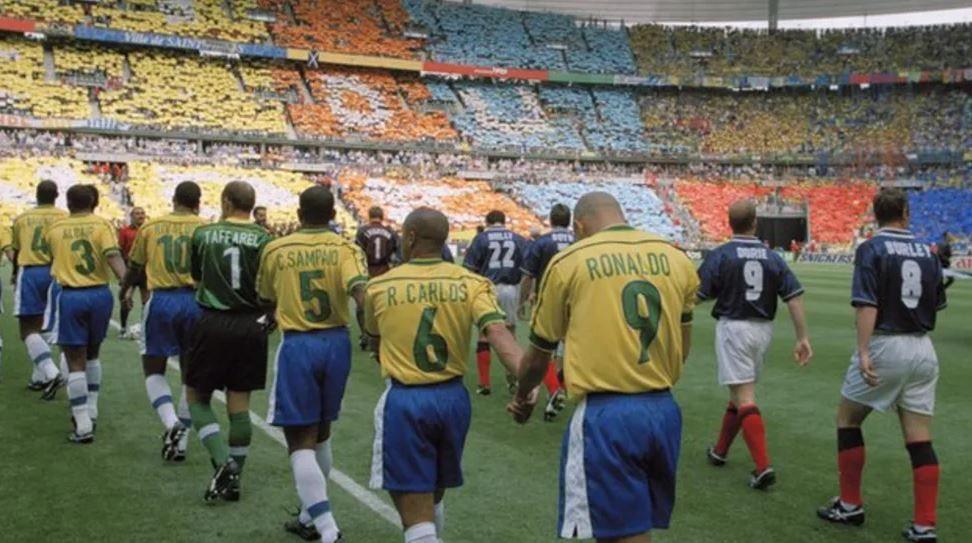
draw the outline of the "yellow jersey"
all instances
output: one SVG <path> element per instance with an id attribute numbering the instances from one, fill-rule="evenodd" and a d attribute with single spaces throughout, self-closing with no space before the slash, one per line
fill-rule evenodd
<path id="1" fill-rule="evenodd" d="M 683 365 L 682 324 L 691 322 L 699 281 L 695 268 L 687 256 L 662 238 L 623 225 L 609 228 L 574 244 L 553 256 L 542 279 L 531 326 L 530 342 L 542 350 L 553 351 L 561 339 L 565 342 L 564 377 L 569 394 L 574 397 L 597 392 L 634 393 L 669 388 L 679 379 Z"/>
<path id="2" fill-rule="evenodd" d="M 408 385 L 437 383 L 465 375 L 473 324 L 481 329 L 490 324 L 505 321 L 505 315 L 499 305 L 492 282 L 462 267 L 437 259 L 414 259 L 368 282 L 365 301 L 365 328 L 368 333 L 381 338 L 379 356 L 384 376 Z"/>
<path id="3" fill-rule="evenodd" d="M 12 247 L 12 228 L 5 226 L 0 226 L 0 250 L 5 250 Z"/>
<path id="4" fill-rule="evenodd" d="M 257 291 L 261 299 L 276 303 L 275 317 L 281 329 L 287 331 L 305 331 L 347 326 L 349 319 L 349 294 L 355 286 L 368 282 L 364 250 L 327 229 L 303 229 L 268 243 L 262 253 L 257 276 Z"/>
<path id="5" fill-rule="evenodd" d="M 133 243 L 129 258 L 131 263 L 145 268 L 147 285 L 150 290 L 192 287 L 194 283 L 190 271 L 190 249 L 192 236 L 196 228 L 206 221 L 195 214 L 174 212 L 159 218 L 148 221 L 139 230 Z"/>
<path id="6" fill-rule="evenodd" d="M 106 257 L 120 252 L 114 228 L 108 221 L 90 213 L 70 215 L 51 224 L 46 231 L 45 240 L 49 247 L 53 258 L 52 275 L 63 287 L 78 288 L 105 285 L 109 283 L 109 272 Z"/>
<path id="7" fill-rule="evenodd" d="M 67 216 L 67 212 L 51 205 L 42 205 L 25 211 L 15 218 L 13 226 L 11 247 L 18 253 L 17 260 L 18 266 L 47 265 L 51 263 L 51 255 L 44 236 L 46 229 L 55 221 Z"/>

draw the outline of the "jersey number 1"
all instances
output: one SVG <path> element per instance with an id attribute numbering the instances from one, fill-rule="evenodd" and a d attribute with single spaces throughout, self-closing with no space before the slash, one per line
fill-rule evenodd
<path id="1" fill-rule="evenodd" d="M 236 247 L 229 247 L 224 251 L 223 256 L 228 258 L 229 256 L 231 281 L 231 288 L 234 290 L 239 290 L 241 286 L 240 248 Z"/>
<path id="2" fill-rule="evenodd" d="M 632 281 L 626 285 L 622 292 L 622 306 L 625 320 L 630 327 L 639 333 L 641 348 L 638 363 L 645 364 L 650 361 L 649 350 L 650 345 L 657 335 L 658 326 L 661 315 L 661 300 L 660 293 L 654 285 L 646 281 Z"/>

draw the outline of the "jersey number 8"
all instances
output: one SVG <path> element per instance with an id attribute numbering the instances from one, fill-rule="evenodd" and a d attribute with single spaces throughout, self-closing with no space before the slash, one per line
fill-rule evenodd
<path id="1" fill-rule="evenodd" d="M 638 363 L 645 364 L 650 361 L 649 350 L 650 345 L 657 335 L 658 325 L 661 315 L 661 299 L 660 294 L 656 287 L 647 281 L 632 281 L 625 286 L 622 292 L 622 306 L 625 320 L 630 327 L 639 332 L 641 347 Z"/>
<path id="2" fill-rule="evenodd" d="M 919 264 L 913 260 L 904 260 L 901 265 L 901 274 L 902 278 L 901 293 L 902 302 L 908 309 L 914 309 L 918 307 L 922 292 L 922 285 L 921 280 L 922 272 Z"/>

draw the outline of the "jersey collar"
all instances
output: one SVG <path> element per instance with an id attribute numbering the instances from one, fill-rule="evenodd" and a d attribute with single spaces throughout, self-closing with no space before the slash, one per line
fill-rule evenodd
<path id="1" fill-rule="evenodd" d="M 754 243 L 762 245 L 762 241 L 755 236 L 739 235 L 732 235 L 731 241 L 737 242 L 748 243 Z"/>
<path id="2" fill-rule="evenodd" d="M 914 237 L 912 233 L 907 229 L 892 228 L 884 227 L 886 228 L 881 228 L 875 233 L 878 235 L 908 239 L 913 239 Z"/>
<path id="3" fill-rule="evenodd" d="M 226 222 L 237 224 L 252 224 L 256 225 L 256 223 L 252 223 L 249 219 L 244 219 L 238 218 L 230 217 L 223 220 Z"/>
<path id="4" fill-rule="evenodd" d="M 311 228 L 301 227 L 298 232 L 305 233 L 321 233 L 332 232 L 329 228 L 325 227 L 317 227 Z"/>
<path id="5" fill-rule="evenodd" d="M 414 258 L 409 260 L 407 264 L 422 265 L 433 265 L 438 264 L 444 261 L 440 258 L 435 258 L 430 257 L 426 258 Z"/>
<path id="6" fill-rule="evenodd" d="M 602 231 L 608 232 L 609 231 L 631 231 L 636 229 L 628 224 L 618 224 L 603 229 Z"/>

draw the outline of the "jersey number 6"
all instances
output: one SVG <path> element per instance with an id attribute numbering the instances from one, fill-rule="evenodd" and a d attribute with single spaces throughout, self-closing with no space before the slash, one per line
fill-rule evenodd
<path id="1" fill-rule="evenodd" d="M 630 327 L 639 332 L 641 347 L 638 363 L 645 364 L 650 361 L 649 350 L 650 345 L 657 335 L 658 324 L 661 316 L 661 299 L 660 294 L 656 287 L 647 281 L 632 281 L 625 286 L 622 292 L 622 306 L 625 320 Z"/>
<path id="2" fill-rule="evenodd" d="M 432 332 L 437 308 L 425 308 L 422 313 L 416 337 L 413 346 L 413 356 L 418 367 L 425 372 L 439 372 L 445 369 L 448 358 L 448 348 L 445 338 Z"/>

